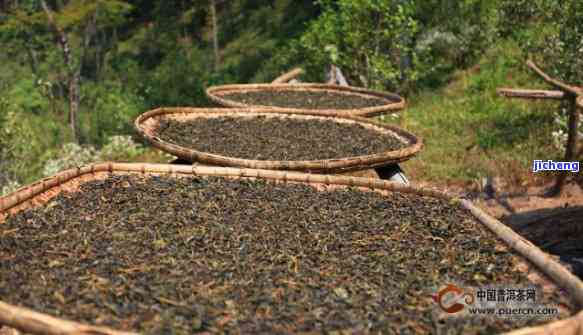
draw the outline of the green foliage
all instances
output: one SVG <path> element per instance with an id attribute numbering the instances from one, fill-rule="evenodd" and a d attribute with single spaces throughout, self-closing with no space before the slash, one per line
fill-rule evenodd
<path id="1" fill-rule="evenodd" d="M 98 28 L 102 29 L 112 27 L 116 27 L 124 23 L 126 16 L 133 7 L 127 1 L 107 0 L 71 0 L 61 9 L 56 17 L 58 25 L 65 29 L 75 29 L 80 27 L 84 27 L 88 20 L 94 20 Z"/>
<path id="2" fill-rule="evenodd" d="M 24 110 L 38 115 L 45 113 L 49 110 L 49 102 L 41 93 L 41 91 L 37 85 L 37 81 L 32 78 L 23 79 L 16 83 L 7 93 L 8 96 L 13 104 L 18 106 Z"/>
<path id="3" fill-rule="evenodd" d="M 157 1 L 89 0 L 48 1 L 57 23 L 67 34 L 74 60 L 73 68 L 81 73 L 79 122 L 83 147 L 104 148 L 104 159 L 132 159 L 137 153 L 124 152 L 117 144 L 124 141 L 109 142 L 112 136 L 133 134 L 133 121 L 137 115 L 151 108 L 162 106 L 203 106 L 209 103 L 204 94 L 204 88 L 210 84 L 251 81 L 268 60 L 275 55 L 288 38 L 298 36 L 303 30 L 305 23 L 315 15 L 314 6 L 309 0 L 298 1 L 286 0 L 236 0 L 218 5 L 219 41 L 222 62 L 218 70 L 214 71 L 208 1 L 180 0 Z M 23 0 L 9 5 L 6 12 L 0 14 L 0 47 L 6 52 L 0 53 L 0 91 L 7 99 L 6 106 L 2 105 L 1 166 L 0 186 L 10 180 L 25 183 L 40 177 L 46 161 L 55 158 L 63 144 L 71 141 L 67 118 L 69 69 L 65 65 L 61 48 L 38 0 Z M 271 80 L 282 68 L 273 68 L 264 80 Z M 143 156 L 156 158 L 154 154 L 147 152 Z"/>
<path id="4" fill-rule="evenodd" d="M 523 0 L 503 0 L 500 7 L 502 22 L 508 27 L 512 27 L 513 35 L 521 44 L 527 57 L 533 58 L 552 75 L 566 81 L 574 83 L 582 82 L 583 54 L 583 1 Z"/>
<path id="5" fill-rule="evenodd" d="M 308 57 L 309 61 L 322 69 L 328 64 L 333 63 L 341 67 L 351 82 L 370 87 L 395 89 L 409 81 L 415 80 L 417 73 L 413 67 L 405 64 L 409 58 L 415 61 L 414 51 L 410 48 L 412 38 L 418 31 L 418 25 L 413 16 L 414 8 L 410 2 L 402 2 L 382 0 L 372 1 L 360 0 L 356 1 L 346 0 L 332 1 L 324 0 L 319 2 L 323 11 L 317 20 L 313 21 L 306 32 L 301 38 L 299 46 L 303 48 L 302 54 Z"/>
<path id="6" fill-rule="evenodd" d="M 63 130 L 62 126 L 45 116 L 31 114 L 23 110 L 19 106 L 9 103 L 2 104 L 2 114 L 4 114 L 1 131 L 1 135 L 3 147 L 3 153 L 2 162 L 6 165 L 3 170 L 3 174 L 5 174 L 7 179 L 22 183 L 28 183 L 34 181 L 40 174 L 44 160 L 51 154 L 52 148 L 56 147 L 58 142 L 64 139 L 59 137 Z"/>
<path id="7" fill-rule="evenodd" d="M 19 183 L 13 180 L 9 180 L 4 184 L 0 184 L 0 196 L 4 196 L 9 194 L 19 189 L 22 185 Z"/>
<path id="8" fill-rule="evenodd" d="M 296 54 L 295 59 L 306 59 L 307 67 L 313 69 L 321 69 L 331 63 L 339 65 L 347 75 L 351 84 L 391 90 L 404 91 L 420 86 L 438 86 L 444 84 L 455 69 L 471 65 L 475 59 L 497 37 L 498 17 L 498 1 L 487 0 L 445 1 L 439 0 L 405 1 L 379 0 L 375 1 L 318 1 L 322 8 L 322 14 L 313 21 L 297 43 L 289 44 Z"/>
<path id="9" fill-rule="evenodd" d="M 2 187 L 8 183 L 10 179 L 10 177 L 6 170 L 9 166 L 11 161 L 10 156 L 9 144 L 10 140 L 8 136 L 7 125 L 7 115 L 8 103 L 6 99 L 0 97 L 0 187 Z"/>
<path id="10" fill-rule="evenodd" d="M 503 36 L 507 36 L 520 37 L 526 30 L 537 29 L 537 23 L 540 23 L 546 14 L 545 10 L 541 7 L 543 3 L 538 0 L 501 0 L 498 8 L 501 26 L 500 31 Z"/>
<path id="11" fill-rule="evenodd" d="M 212 78 L 209 70 L 212 64 L 207 56 L 203 52 L 196 49 L 192 49 L 187 53 L 182 50 L 177 50 L 168 53 L 154 70 L 144 73 L 139 89 L 140 94 L 143 95 L 148 102 L 149 107 L 170 106 L 182 106 L 205 105 L 204 85 Z"/>
<path id="12" fill-rule="evenodd" d="M 583 1 L 554 1 L 550 0 L 516 1 L 503 1 L 502 9 L 504 20 L 506 24 L 517 27 L 519 32 L 513 35 L 520 43 L 523 49 L 525 57 L 532 58 L 548 73 L 552 76 L 570 84 L 579 85 L 583 83 L 583 24 Z M 553 136 L 556 148 L 562 151 L 566 144 L 567 128 L 567 113 L 563 105 L 555 115 L 555 129 Z M 578 126 L 580 134 L 583 134 L 583 123 Z"/>
<path id="13" fill-rule="evenodd" d="M 48 160 L 43 167 L 43 176 L 50 176 L 67 169 L 79 167 L 90 163 L 96 160 L 97 155 L 95 149 L 92 147 L 84 147 L 75 143 L 66 143 L 56 155 L 56 158 Z"/>
<path id="14" fill-rule="evenodd" d="M 128 136 L 111 136 L 107 141 L 105 145 L 99 150 L 90 145 L 81 145 L 74 143 L 65 143 L 60 150 L 54 154 L 54 156 L 45 163 L 42 172 L 44 176 L 50 176 L 67 169 L 74 168 L 101 161 L 131 161 L 144 153 L 144 148 L 140 145 L 136 143 Z"/>
<path id="15" fill-rule="evenodd" d="M 86 136 L 85 142 L 100 145 L 104 143 L 110 136 L 116 135 L 131 134 L 133 131 L 133 120 L 146 109 L 143 99 L 139 96 L 115 83 L 103 83 L 99 85 L 89 82 L 83 86 L 82 104 L 92 108 L 84 110 L 82 121 L 83 131 Z"/>
<path id="16" fill-rule="evenodd" d="M 552 3 L 552 6 L 548 9 L 549 15 L 548 20 L 544 23 L 554 27 L 546 37 L 544 45 L 540 45 L 535 49 L 542 50 L 542 62 L 548 67 L 552 74 L 564 80 L 576 84 L 583 84 L 583 2 L 579 1 L 558 1 Z"/>
<path id="17" fill-rule="evenodd" d="M 498 0 L 467 0 L 463 1 L 443 0 L 416 1 L 417 6 L 415 16 L 421 28 L 415 39 L 415 51 L 419 55 L 417 67 L 419 74 L 418 86 L 438 87 L 448 82 L 452 73 L 457 69 L 465 68 L 474 64 L 476 60 L 496 39 L 498 35 L 499 23 Z"/>
<path id="18" fill-rule="evenodd" d="M 99 153 L 100 160 L 109 161 L 131 161 L 137 157 L 144 154 L 144 148 L 140 145 L 133 141 L 130 136 L 110 136 L 106 144 L 102 147 Z"/>

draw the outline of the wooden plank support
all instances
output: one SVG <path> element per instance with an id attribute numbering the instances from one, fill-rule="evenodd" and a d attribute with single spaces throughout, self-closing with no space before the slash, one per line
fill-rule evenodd
<path id="1" fill-rule="evenodd" d="M 555 90 L 544 90 L 522 89 L 500 88 L 496 90 L 498 94 L 504 97 L 511 98 L 519 98 L 531 100 L 536 99 L 564 100 L 565 95 L 563 91 Z"/>
<path id="2" fill-rule="evenodd" d="M 568 99 L 568 134 L 566 150 L 565 155 L 565 161 L 572 161 L 579 158 L 575 156 L 576 148 L 578 140 L 578 133 L 579 115 L 576 101 L 577 97 L 575 96 L 570 96 Z M 549 196 L 555 196 L 560 194 L 564 185 L 567 176 L 567 172 L 560 172 L 552 189 L 548 193 Z"/>
<path id="3" fill-rule="evenodd" d="M 349 85 L 346 79 L 341 70 L 337 66 L 333 65 L 331 65 L 327 76 L 328 76 L 329 80 L 328 78 L 327 84 L 337 84 L 341 86 L 349 86 Z"/>
<path id="4" fill-rule="evenodd" d="M 532 71 L 557 90 L 541 90 L 519 89 L 501 88 L 497 89 L 497 93 L 502 96 L 509 98 L 536 99 L 559 100 L 566 100 L 568 104 L 568 135 L 567 144 L 565 152 L 565 161 L 571 161 L 578 158 L 583 154 L 583 150 L 577 152 L 578 136 L 578 126 L 580 117 L 579 113 L 579 109 L 583 109 L 583 89 L 579 87 L 569 85 L 551 77 L 539 68 L 532 60 L 528 60 L 526 64 Z M 558 176 L 554 185 L 546 194 L 548 196 L 556 196 L 560 195 L 567 177 L 566 173 L 561 172 Z"/>

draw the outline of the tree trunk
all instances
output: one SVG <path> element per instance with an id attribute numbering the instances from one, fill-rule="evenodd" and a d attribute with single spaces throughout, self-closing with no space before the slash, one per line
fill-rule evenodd
<path id="1" fill-rule="evenodd" d="M 80 75 L 79 71 L 74 72 L 69 79 L 69 125 L 71 129 L 75 143 L 80 143 L 78 129 L 77 117 L 79 105 L 79 93 L 80 79 Z"/>
<path id="2" fill-rule="evenodd" d="M 575 159 L 576 146 L 578 142 L 578 134 L 579 114 L 576 101 L 577 97 L 572 95 L 569 100 L 569 119 L 568 134 L 569 136 L 566 151 L 566 160 L 569 161 Z"/>
<path id="3" fill-rule="evenodd" d="M 215 0 L 210 0 L 210 7 L 212 30 L 213 38 L 213 42 L 214 56 L 215 62 L 214 67 L 215 71 L 217 70 L 220 65 L 219 45 L 218 38 L 218 26 L 216 8 L 216 4 Z"/>
<path id="4" fill-rule="evenodd" d="M 83 66 L 86 65 L 88 51 L 93 37 L 96 33 L 96 13 L 90 19 L 85 29 L 82 43 L 82 47 L 81 58 L 79 64 L 79 69 L 77 70 L 79 73 L 83 73 Z M 91 77 L 97 78 L 97 73 L 91 73 Z"/>
<path id="5" fill-rule="evenodd" d="M 570 162 L 579 158 L 575 156 L 576 154 L 576 147 L 578 140 L 578 135 L 579 113 L 576 102 L 577 96 L 572 95 L 568 97 L 567 102 L 568 100 L 568 136 L 565 155 L 565 161 Z M 560 194 L 565 183 L 567 176 L 567 172 L 560 172 L 553 189 L 549 192 L 552 196 Z"/>
<path id="6" fill-rule="evenodd" d="M 32 72 L 35 77 L 38 73 L 38 58 L 36 52 L 32 46 L 32 45 L 29 39 L 27 38 L 26 46 L 26 50 L 29 58 L 29 62 L 31 69 Z"/>
<path id="7" fill-rule="evenodd" d="M 103 43 L 102 42 L 102 38 L 103 34 L 97 34 L 96 39 L 95 38 L 96 43 L 94 55 L 95 59 L 95 79 L 98 83 L 100 81 L 102 68 L 102 47 Z"/>
<path id="8" fill-rule="evenodd" d="M 62 49 L 64 61 L 67 67 L 68 74 L 69 96 L 69 125 L 71 129 L 73 138 L 75 142 L 79 143 L 79 137 L 77 123 L 77 118 L 79 103 L 79 96 L 80 74 L 78 70 L 75 67 L 71 53 L 69 41 L 67 35 L 58 25 L 55 20 L 51 11 L 48 7 L 45 0 L 39 0 L 47 16 L 49 23 L 55 31 L 60 45 Z"/>

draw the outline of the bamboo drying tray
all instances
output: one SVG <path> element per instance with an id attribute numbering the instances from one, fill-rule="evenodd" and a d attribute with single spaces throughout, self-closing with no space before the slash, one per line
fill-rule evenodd
<path id="1" fill-rule="evenodd" d="M 332 92 L 340 94 L 361 96 L 360 97 L 378 98 L 385 100 L 386 104 L 377 106 L 358 109 L 307 109 L 293 108 L 294 111 L 300 113 L 310 113 L 314 111 L 318 111 L 324 114 L 333 115 L 351 115 L 355 116 L 370 117 L 402 111 L 406 106 L 405 99 L 398 95 L 393 93 L 382 92 L 349 86 L 345 86 L 326 84 L 314 83 L 292 84 L 271 83 L 269 84 L 235 84 L 209 87 L 206 91 L 207 96 L 216 103 L 223 106 L 232 107 L 256 107 L 267 108 L 275 110 L 291 110 L 287 108 L 271 106 L 250 105 L 235 101 L 228 98 L 224 97 L 225 94 L 237 92 L 242 93 L 250 91 L 295 91 Z"/>
<path id="2" fill-rule="evenodd" d="M 5 219 L 6 215 L 42 205 L 63 191 L 76 191 L 81 184 L 93 180 L 103 179 L 112 174 L 136 174 L 180 176 L 217 176 L 231 178 L 261 179 L 284 183 L 299 183 L 308 184 L 319 188 L 358 187 L 364 190 L 373 190 L 381 192 L 401 192 L 458 201 L 475 216 L 478 221 L 483 224 L 497 236 L 500 243 L 504 243 L 536 267 L 526 264 L 529 272 L 536 275 L 537 280 L 554 289 L 564 288 L 579 310 L 583 304 L 583 283 L 566 269 L 538 248 L 495 219 L 491 217 L 468 201 L 456 198 L 442 192 L 430 189 L 409 186 L 372 179 L 323 175 L 315 175 L 292 172 L 179 165 L 126 163 L 101 163 L 65 171 L 20 189 L 10 195 L 0 198 L 0 225 Z M 131 334 L 106 328 L 80 324 L 76 322 L 64 320 L 24 308 L 13 306 L 0 301 L 0 334 L 3 326 L 10 327 L 3 332 L 16 333 L 13 329 L 26 333 L 55 335 L 72 334 L 113 335 Z M 575 335 L 580 334 L 583 329 L 583 311 L 576 316 L 539 327 L 519 329 L 510 333 L 514 335 L 531 335 L 554 334 Z M 552 282 L 548 281 L 540 272 L 544 273 Z"/>
<path id="3" fill-rule="evenodd" d="M 135 126 L 139 134 L 147 140 L 154 146 L 164 151 L 191 162 L 198 162 L 209 165 L 238 167 L 275 170 L 289 170 L 320 173 L 337 173 L 367 170 L 408 160 L 418 153 L 423 147 L 422 139 L 400 128 L 368 119 L 351 116 L 330 116 L 324 112 L 314 111 L 309 113 L 299 114 L 291 110 L 282 110 L 227 108 L 220 109 L 210 108 L 159 108 L 140 115 L 135 122 Z M 199 151 L 170 143 L 158 137 L 156 133 L 156 128 L 161 118 L 172 118 L 179 121 L 200 118 L 227 116 L 234 117 L 247 117 L 252 115 L 274 117 L 308 119 L 330 119 L 338 122 L 357 123 L 366 127 L 391 134 L 408 145 L 403 149 L 375 154 L 335 159 L 295 161 L 279 161 L 257 160 L 235 158 Z"/>

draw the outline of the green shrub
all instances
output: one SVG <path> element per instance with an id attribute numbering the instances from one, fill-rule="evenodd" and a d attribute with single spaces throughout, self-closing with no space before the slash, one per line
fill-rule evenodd
<path id="1" fill-rule="evenodd" d="M 139 83 L 139 93 L 147 102 L 147 107 L 151 108 L 163 106 L 202 106 L 209 105 L 204 92 L 204 88 L 211 79 L 211 63 L 208 58 L 203 52 L 197 49 L 191 49 L 188 54 L 183 50 L 175 50 L 165 55 L 162 61 L 155 69 L 149 70 L 145 70 L 141 83 Z"/>
<path id="2" fill-rule="evenodd" d="M 145 149 L 140 145 L 133 141 L 130 136 L 110 136 L 106 144 L 102 147 L 98 154 L 101 160 L 108 161 L 132 161 L 134 158 L 144 154 Z"/>
<path id="3" fill-rule="evenodd" d="M 310 23 L 307 30 L 298 41 L 288 44 L 293 52 L 287 58 L 304 59 L 307 68 L 320 74 L 328 64 L 333 63 L 341 67 L 352 85 L 400 91 L 406 91 L 419 85 L 426 86 L 440 86 L 446 82 L 454 70 L 472 65 L 476 59 L 498 36 L 498 0 L 476 0 L 454 1 L 430 0 L 417 1 L 365 0 L 321 0 L 322 15 Z"/>
<path id="4" fill-rule="evenodd" d="M 15 191 L 21 187 L 22 185 L 16 181 L 12 180 L 7 180 L 4 184 L 0 184 L 0 196 L 4 196 L 9 194 Z"/>
<path id="5" fill-rule="evenodd" d="M 37 115 L 44 114 L 49 110 L 49 101 L 42 95 L 41 91 L 37 85 L 36 81 L 32 76 L 29 78 L 20 80 L 7 92 L 7 96 L 10 100 L 12 104 L 19 106 L 23 110 Z"/>
<path id="6" fill-rule="evenodd" d="M 13 104 L 4 103 L 1 112 L 4 117 L 4 121 L 0 130 L 2 139 L 3 150 L 3 155 L 1 165 L 3 165 L 3 173 L 9 177 L 13 181 L 21 183 L 28 183 L 38 178 L 41 174 L 43 162 L 46 158 L 52 154 L 52 150 L 62 139 L 63 127 L 45 115 L 34 115 Z"/>
<path id="7" fill-rule="evenodd" d="M 395 1 L 341 0 L 337 1 L 323 0 L 318 2 L 322 7 L 323 12 L 317 19 L 311 22 L 306 32 L 300 39 L 299 50 L 315 68 L 320 68 L 322 72 L 327 64 L 333 63 L 341 67 L 351 83 L 369 87 L 395 89 L 402 86 L 407 82 L 416 79 L 417 73 L 413 66 L 409 66 L 405 63 L 410 59 L 415 62 L 414 52 L 411 48 L 411 40 L 418 30 L 417 21 L 413 18 L 414 8 L 411 2 L 400 3 Z"/>
<path id="8" fill-rule="evenodd" d="M 57 154 L 56 158 L 48 160 L 45 164 L 43 170 L 43 176 L 50 176 L 64 170 L 85 165 L 97 160 L 98 156 L 96 150 L 90 146 L 84 146 L 74 143 L 66 143 Z"/>
<path id="9" fill-rule="evenodd" d="M 53 157 L 44 163 L 43 172 L 43 176 L 50 176 L 67 169 L 79 167 L 92 163 L 103 161 L 131 161 L 135 158 L 143 154 L 145 150 L 142 146 L 134 142 L 130 136 L 112 136 L 107 139 L 106 143 L 101 149 L 97 149 L 93 146 L 89 145 L 81 145 L 74 143 L 65 143 L 62 147 Z"/>
<path id="10" fill-rule="evenodd" d="M 89 82 L 83 86 L 84 95 L 82 101 L 84 107 L 82 113 L 81 118 L 83 121 L 83 132 L 86 138 L 85 142 L 96 145 L 103 145 L 110 136 L 117 135 L 129 134 L 133 133 L 133 122 L 138 115 L 144 112 L 146 108 L 143 98 L 126 89 L 117 84 L 109 83 L 99 85 Z"/>

